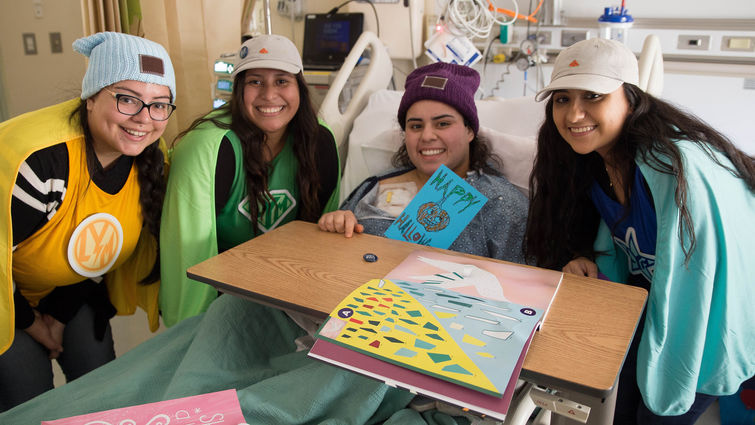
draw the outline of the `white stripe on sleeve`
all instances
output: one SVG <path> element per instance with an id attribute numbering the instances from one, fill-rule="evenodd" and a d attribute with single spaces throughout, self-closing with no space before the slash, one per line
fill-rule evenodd
<path id="1" fill-rule="evenodd" d="M 61 193 L 61 200 L 64 199 L 66 189 L 64 180 L 51 178 L 43 182 L 34 172 L 25 160 L 21 165 L 18 173 L 27 180 L 27 182 L 39 192 L 44 195 L 48 195 L 53 192 L 57 192 Z"/>
<path id="2" fill-rule="evenodd" d="M 47 213 L 47 205 L 41 202 L 37 199 L 30 195 L 18 186 L 18 185 L 14 185 L 13 193 L 13 197 L 23 202 L 29 206 L 41 212 Z"/>

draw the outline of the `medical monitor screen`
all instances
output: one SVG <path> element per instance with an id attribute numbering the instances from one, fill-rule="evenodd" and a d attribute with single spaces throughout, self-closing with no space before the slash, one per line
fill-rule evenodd
<path id="1" fill-rule="evenodd" d="M 363 26 L 363 14 L 359 13 L 329 14 L 308 14 L 305 18 L 305 33 L 302 58 L 305 69 L 338 69 L 341 65 L 362 32 Z"/>
<path id="2" fill-rule="evenodd" d="M 224 79 L 218 79 L 216 86 L 217 89 L 223 91 L 232 92 L 232 81 Z"/>
<path id="3" fill-rule="evenodd" d="M 336 22 L 324 22 L 320 29 L 320 36 L 318 41 L 320 49 L 328 53 L 339 54 L 348 53 L 350 45 L 349 40 L 349 29 L 350 23 L 338 21 Z"/>

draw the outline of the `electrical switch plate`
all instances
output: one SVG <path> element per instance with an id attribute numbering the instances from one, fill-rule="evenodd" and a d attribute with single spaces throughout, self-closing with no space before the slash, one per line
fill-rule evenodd
<path id="1" fill-rule="evenodd" d="M 755 51 L 755 37 L 737 36 L 724 36 L 722 38 L 721 51 L 730 51 L 751 52 Z"/>
<path id="2" fill-rule="evenodd" d="M 678 49 L 701 50 L 710 50 L 710 35 L 679 35 L 678 40 L 677 47 Z"/>
<path id="3" fill-rule="evenodd" d="M 63 53 L 62 43 L 61 32 L 50 32 L 49 34 L 51 50 L 51 53 Z"/>
<path id="4" fill-rule="evenodd" d="M 22 35 L 25 55 L 37 55 L 37 48 L 35 34 L 33 33 L 23 33 Z"/>

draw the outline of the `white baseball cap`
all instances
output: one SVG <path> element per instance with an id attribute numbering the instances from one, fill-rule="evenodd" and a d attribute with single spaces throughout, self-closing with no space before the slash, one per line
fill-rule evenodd
<path id="1" fill-rule="evenodd" d="M 555 61 L 550 84 L 539 91 L 535 98 L 537 102 L 546 99 L 554 90 L 571 89 L 584 90 L 600 94 L 606 94 L 615 91 L 624 83 L 638 85 L 639 80 L 637 59 L 632 51 L 623 44 L 614 40 L 598 38 L 580 41 L 560 52 Z"/>
<path id="2" fill-rule="evenodd" d="M 234 77 L 241 72 L 250 69 L 267 68 L 280 70 L 294 74 L 297 74 L 303 70 L 303 66 L 301 57 L 295 45 L 288 38 L 278 35 L 269 35 L 265 34 L 256 36 L 244 42 L 239 51 L 236 64 L 233 71 L 232 76 Z"/>

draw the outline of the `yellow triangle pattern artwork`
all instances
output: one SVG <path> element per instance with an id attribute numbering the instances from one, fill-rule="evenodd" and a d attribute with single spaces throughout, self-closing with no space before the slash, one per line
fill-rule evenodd
<path id="1" fill-rule="evenodd" d="M 409 294 L 389 280 L 375 278 L 354 291 L 337 306 L 324 328 L 330 329 L 330 335 L 322 334 L 343 345 L 350 346 L 360 351 L 421 372 L 469 386 L 490 394 L 499 395 L 503 389 L 498 389 L 484 374 L 443 327 L 435 316 Z M 478 345 L 482 342 L 470 336 L 468 341 Z"/>

